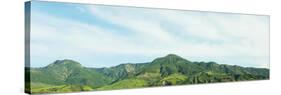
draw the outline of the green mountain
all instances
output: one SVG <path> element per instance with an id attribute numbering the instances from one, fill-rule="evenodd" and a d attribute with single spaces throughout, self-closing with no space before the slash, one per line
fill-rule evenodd
<path id="1" fill-rule="evenodd" d="M 26 92 L 33 93 L 45 93 L 66 92 L 85 91 L 118 89 L 131 88 L 147 87 L 156 86 L 179 85 L 188 84 L 211 83 L 220 82 L 243 81 L 252 80 L 260 80 L 269 79 L 269 69 L 262 68 L 258 68 L 235 66 L 230 65 L 218 64 L 214 62 L 192 62 L 174 54 L 170 54 L 163 57 L 157 58 L 151 62 L 145 63 L 132 63 L 120 64 L 120 65 L 107 68 L 90 68 L 84 67 L 79 63 L 75 61 L 71 60 L 58 60 L 49 65 L 45 67 L 39 68 L 26 68 Z"/>

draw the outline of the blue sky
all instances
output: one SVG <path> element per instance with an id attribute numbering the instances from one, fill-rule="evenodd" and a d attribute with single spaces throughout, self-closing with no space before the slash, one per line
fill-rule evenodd
<path id="1" fill-rule="evenodd" d="M 76 4 L 33 1 L 31 9 L 31 67 L 42 67 L 48 65 L 56 60 L 69 59 L 75 60 L 79 62 L 84 66 L 91 67 L 108 67 L 117 65 L 123 63 L 136 63 L 149 62 L 158 57 L 161 57 L 171 53 L 176 54 L 191 61 L 214 61 L 221 64 L 227 64 L 251 67 L 258 67 L 269 68 L 269 16 L 234 14 L 208 12 L 190 11 L 169 10 L 142 8 L 109 6 Z"/>

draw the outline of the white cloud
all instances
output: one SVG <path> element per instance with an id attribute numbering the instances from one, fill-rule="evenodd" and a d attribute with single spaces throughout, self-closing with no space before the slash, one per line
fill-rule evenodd
<path id="1" fill-rule="evenodd" d="M 98 17 L 104 20 L 127 29 L 135 35 L 128 36 L 115 34 L 112 32 L 122 32 L 119 30 L 114 30 L 89 24 L 48 15 L 38 12 L 32 28 L 33 34 L 32 48 L 34 56 L 47 56 L 54 55 L 67 57 L 80 56 L 86 56 L 96 52 L 103 53 L 128 54 L 140 55 L 154 57 L 164 56 L 169 53 L 174 53 L 182 56 L 186 58 L 203 58 L 201 59 L 212 57 L 215 61 L 225 57 L 238 56 L 244 56 L 248 58 L 257 57 L 255 56 L 262 57 L 268 60 L 269 53 L 268 40 L 268 25 L 267 18 L 263 16 L 253 16 L 233 14 L 204 13 L 200 12 L 168 11 L 145 9 L 145 11 L 140 11 L 144 9 L 133 8 L 132 9 L 120 8 L 116 7 L 112 9 L 108 7 L 87 7 L 90 9 L 78 8 L 83 10 L 92 12 L 93 17 Z M 248 61 L 247 65 L 260 66 L 267 66 L 266 60 L 259 63 Z M 177 25 L 176 30 L 172 29 L 169 25 Z M 221 62 L 229 62 L 229 64 L 240 64 L 236 62 L 226 61 Z M 169 22 L 166 26 L 162 26 L 163 22 Z M 189 40 L 201 40 L 203 41 L 193 42 Z M 36 41 L 40 41 L 44 43 L 36 43 Z M 42 18 L 47 18 L 49 19 L 42 20 Z M 170 30 L 166 28 L 171 28 Z"/>
<path id="2" fill-rule="evenodd" d="M 110 9 L 111 8 L 103 9 L 105 7 L 90 7 L 94 15 L 105 19 L 113 23 L 135 30 L 134 32 L 142 32 L 139 34 L 148 35 L 146 39 L 155 38 L 160 42 L 171 43 L 175 45 L 179 44 L 180 46 L 184 45 L 187 47 L 192 47 L 199 48 L 196 46 L 202 47 L 206 46 L 210 48 L 214 47 L 215 51 L 225 50 L 225 48 L 233 49 L 237 49 L 237 51 L 251 51 L 256 48 L 261 49 L 254 51 L 261 53 L 247 53 L 251 54 L 263 56 L 269 53 L 264 46 L 268 46 L 268 22 L 261 21 L 268 18 L 264 16 L 243 15 L 235 14 L 226 14 L 194 12 L 190 12 L 176 11 L 170 10 L 166 11 L 158 10 L 150 12 L 151 10 L 148 9 L 144 10 L 153 15 L 162 19 L 160 20 L 151 20 L 145 14 L 143 18 L 142 15 L 130 14 L 129 15 L 130 11 L 139 10 L 134 8 L 128 9 L 121 7 L 117 7 Z M 161 20 L 166 20 L 172 22 L 171 24 L 175 24 L 181 26 L 183 31 L 179 31 L 178 36 L 182 35 L 186 35 L 195 36 L 192 38 L 186 38 L 186 40 L 196 38 L 219 42 L 221 41 L 225 43 L 216 45 L 208 45 L 213 44 L 208 41 L 203 42 L 205 43 L 192 44 L 176 39 L 177 35 L 171 36 L 170 31 L 163 29 L 165 27 L 158 26 L 161 24 Z M 210 55 L 216 55 L 215 53 Z"/>

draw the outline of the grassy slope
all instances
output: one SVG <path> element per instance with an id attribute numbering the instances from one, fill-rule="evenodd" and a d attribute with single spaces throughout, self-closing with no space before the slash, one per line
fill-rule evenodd
<path id="1" fill-rule="evenodd" d="M 82 85 L 84 86 L 80 85 L 53 85 L 38 83 L 31 83 L 31 93 L 35 94 L 36 93 L 53 93 L 66 92 L 70 92 L 85 91 L 89 91 L 93 90 L 90 86 Z"/>
<path id="2" fill-rule="evenodd" d="M 145 87 L 149 85 L 148 84 L 147 81 L 146 81 L 142 79 L 124 79 L 126 80 L 122 80 L 117 82 L 110 85 L 105 86 L 97 89 L 98 90 L 107 90 L 116 89 L 131 88 Z"/>

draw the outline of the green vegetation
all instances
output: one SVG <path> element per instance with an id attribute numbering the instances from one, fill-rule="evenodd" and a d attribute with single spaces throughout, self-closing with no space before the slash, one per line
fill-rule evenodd
<path id="1" fill-rule="evenodd" d="M 90 86 L 82 85 L 84 86 L 80 85 L 63 85 L 55 86 L 57 85 L 49 86 L 51 85 L 46 85 L 43 87 L 35 87 L 31 88 L 31 92 L 34 93 L 51 93 L 66 92 L 70 92 L 85 91 L 89 91 L 93 90 Z"/>
<path id="2" fill-rule="evenodd" d="M 133 88 L 144 87 L 148 86 L 147 81 L 146 81 L 142 79 L 125 79 L 120 81 L 119 81 L 110 85 L 99 88 L 97 89 L 100 90 L 107 90 L 116 89 L 129 88 Z"/>
<path id="3" fill-rule="evenodd" d="M 188 77 L 181 74 L 173 74 L 171 75 L 166 77 L 160 80 L 160 83 L 163 85 L 177 85 L 184 84 L 184 83 L 188 78 Z"/>
<path id="4" fill-rule="evenodd" d="M 84 67 L 79 63 L 75 61 L 71 60 L 58 60 L 51 64 L 45 67 L 39 68 L 26 68 L 26 92 L 35 93 L 48 93 L 71 92 L 83 91 L 104 90 L 118 89 L 131 88 L 146 87 L 159 86 L 176 85 L 191 84 L 210 83 L 221 82 L 242 81 L 249 80 L 260 80 L 269 79 L 269 69 L 261 68 L 254 68 L 237 66 L 227 65 L 218 64 L 214 62 L 192 62 L 173 54 L 170 54 L 164 57 L 157 58 L 151 62 L 145 63 L 139 63 L 135 64 L 129 63 L 116 66 L 108 68 L 90 68 Z M 27 77 L 30 76 L 30 81 Z"/>

